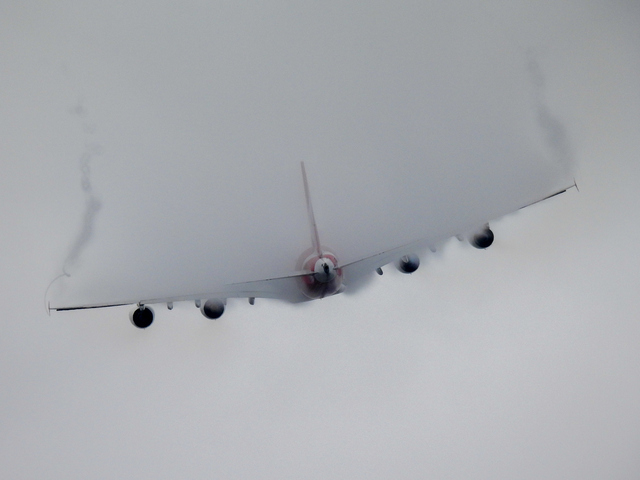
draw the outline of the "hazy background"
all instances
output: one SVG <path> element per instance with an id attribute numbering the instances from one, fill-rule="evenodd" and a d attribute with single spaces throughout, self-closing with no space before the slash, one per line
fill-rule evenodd
<path id="1" fill-rule="evenodd" d="M 52 6 L 7 4 L 0 7 L 2 200 L 3 317 L 2 467 L 13 478 L 116 477 L 341 478 L 628 478 L 638 475 L 639 332 L 636 310 L 638 218 L 636 214 L 640 120 L 638 5 L 634 2 L 491 2 L 434 6 L 405 2 L 364 6 L 261 4 L 110 5 L 64 2 Z M 356 296 L 340 296 L 296 307 L 273 301 L 233 301 L 221 321 L 209 323 L 191 305 L 177 305 L 172 313 L 158 307 L 156 324 L 138 332 L 127 320 L 128 308 L 45 316 L 43 292 L 65 262 L 83 296 L 104 292 L 119 295 L 135 286 L 156 291 L 245 274 L 288 270 L 309 242 L 298 162 L 306 160 L 322 241 L 349 257 L 453 220 L 468 225 L 485 213 L 471 200 L 480 195 L 495 213 L 549 185 L 564 172 L 568 156 L 577 159 L 580 193 L 572 192 L 494 223 L 496 244 L 484 253 L 453 240 L 410 278 L 389 269 Z M 565 129 L 572 148 L 545 135 Z"/>

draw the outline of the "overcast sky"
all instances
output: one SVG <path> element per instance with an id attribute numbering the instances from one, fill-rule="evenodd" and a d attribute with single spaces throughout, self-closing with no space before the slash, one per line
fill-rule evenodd
<path id="1" fill-rule="evenodd" d="M 635 478 L 640 472 L 638 272 L 640 144 L 640 5 L 632 1 L 451 3 L 447 6 L 398 2 L 295 4 L 284 2 L 240 6 L 226 2 L 146 5 L 108 5 L 90 2 L 0 6 L 0 150 L 3 160 L 0 250 L 4 264 L 0 467 L 12 478 L 328 478 Z M 43 299 L 48 283 L 67 266 L 78 299 L 194 288 L 204 283 L 246 280 L 288 272 L 309 241 L 298 161 L 305 159 L 322 239 L 346 259 L 397 245 L 425 232 L 481 222 L 576 176 L 580 188 L 492 223 L 497 242 L 484 253 L 452 239 L 436 254 L 425 255 L 419 272 L 407 277 L 388 267 L 362 291 L 296 306 L 276 301 L 231 301 L 221 320 L 209 322 L 191 305 L 179 305 L 171 312 L 158 306 L 155 324 L 144 332 L 129 325 L 128 307 L 45 316 Z"/>

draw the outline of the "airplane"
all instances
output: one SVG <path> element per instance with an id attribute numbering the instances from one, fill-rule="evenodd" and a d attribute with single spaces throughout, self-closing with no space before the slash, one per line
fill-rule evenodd
<path id="1" fill-rule="evenodd" d="M 382 267 L 393 262 L 399 271 L 406 274 L 414 273 L 420 267 L 420 258 L 415 252 L 426 247 L 435 252 L 436 246 L 448 239 L 449 235 L 436 236 L 426 239 L 421 239 L 344 264 L 340 263 L 336 254 L 321 243 L 312 205 L 310 192 L 304 161 L 301 166 L 311 238 L 311 247 L 301 253 L 296 264 L 296 271 L 289 275 L 239 283 L 228 284 L 215 291 L 161 298 L 146 298 L 108 303 L 63 306 L 53 306 L 47 301 L 48 313 L 65 311 L 102 308 L 129 305 L 135 305 L 129 316 L 130 322 L 139 329 L 144 329 L 152 325 L 155 315 L 151 305 L 164 304 L 172 311 L 175 302 L 192 301 L 206 319 L 216 320 L 223 315 L 228 298 L 247 298 L 252 306 L 257 298 L 274 298 L 296 303 L 320 299 L 341 293 L 348 287 L 346 280 L 350 278 L 360 278 L 374 271 L 379 275 L 383 274 Z M 470 234 L 457 234 L 458 241 L 467 241 L 476 249 L 485 249 L 491 246 L 494 240 L 494 234 L 487 222 Z M 574 178 L 574 184 L 521 207 L 521 209 L 553 197 L 577 186 Z"/>

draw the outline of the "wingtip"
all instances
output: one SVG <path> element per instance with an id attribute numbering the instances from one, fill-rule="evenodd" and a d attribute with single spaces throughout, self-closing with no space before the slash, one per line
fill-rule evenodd
<path id="1" fill-rule="evenodd" d="M 45 291 L 44 298 L 44 305 L 48 315 L 50 316 L 52 310 L 57 311 L 57 308 L 51 308 L 50 303 L 49 296 L 49 292 L 53 284 L 59 279 L 63 277 L 70 277 L 71 275 L 67 272 L 65 268 L 63 268 L 63 273 L 57 276 L 50 282 Z"/>

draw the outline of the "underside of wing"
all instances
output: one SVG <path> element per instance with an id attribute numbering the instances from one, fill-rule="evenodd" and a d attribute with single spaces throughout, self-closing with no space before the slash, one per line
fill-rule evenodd
<path id="1" fill-rule="evenodd" d="M 164 297 L 148 298 L 131 298 L 127 300 L 99 303 L 92 303 L 72 305 L 65 305 L 47 304 L 49 311 L 65 311 L 113 307 L 129 305 L 145 305 L 166 304 L 171 305 L 175 302 L 190 301 L 200 302 L 209 299 L 218 299 L 223 301 L 229 298 L 267 298 L 278 299 L 292 303 L 297 303 L 309 300 L 300 290 L 297 284 L 299 277 L 308 275 L 313 272 L 297 272 L 290 275 L 253 281 L 230 284 L 225 285 L 221 288 L 197 293 L 181 295 L 169 295 Z"/>
<path id="2" fill-rule="evenodd" d="M 454 236 L 461 240 L 467 239 L 471 245 L 481 249 L 488 247 L 493 240 L 493 232 L 488 228 L 488 221 L 483 225 L 475 225 L 458 232 L 416 240 L 412 242 L 387 250 L 369 255 L 359 259 L 340 265 L 344 272 L 346 285 L 356 282 L 361 278 L 376 270 L 381 274 L 381 267 L 393 262 L 397 262 L 404 257 L 417 253 L 428 248 L 435 252 L 445 241 Z M 572 188 L 578 188 L 575 179 L 573 184 L 540 198 L 534 200 L 519 208 L 522 209 L 536 204 L 561 194 Z"/>
<path id="3" fill-rule="evenodd" d="M 404 256 L 416 253 L 428 248 L 434 251 L 440 245 L 449 237 L 442 237 L 440 238 L 422 239 L 411 242 L 401 246 L 367 256 L 363 258 L 347 263 L 341 266 L 345 276 L 345 283 L 347 286 L 355 282 L 361 278 L 392 262 L 396 261 Z"/>

